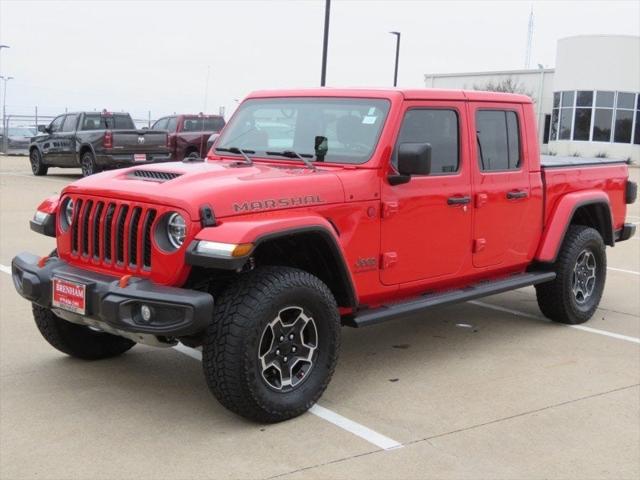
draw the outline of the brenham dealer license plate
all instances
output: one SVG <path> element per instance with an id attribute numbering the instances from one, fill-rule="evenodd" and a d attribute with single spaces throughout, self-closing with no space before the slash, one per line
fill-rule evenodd
<path id="1" fill-rule="evenodd" d="M 54 276 L 52 284 L 52 303 L 53 307 L 57 307 L 63 309 L 79 314 L 84 315 L 86 310 L 86 285 L 55 277 Z"/>

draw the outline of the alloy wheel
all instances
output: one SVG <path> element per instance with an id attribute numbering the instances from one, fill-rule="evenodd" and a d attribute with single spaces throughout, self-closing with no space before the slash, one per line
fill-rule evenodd
<path id="1" fill-rule="evenodd" d="M 258 356 L 260 361 L 262 378 L 271 389 L 288 392 L 298 387 L 307 377 L 314 365 L 318 346 L 318 335 L 315 321 L 301 307 L 291 306 L 280 310 L 276 318 L 265 327 L 260 340 Z"/>
<path id="2" fill-rule="evenodd" d="M 572 289 L 576 302 L 581 305 L 585 303 L 593 294 L 596 283 L 596 277 L 597 265 L 595 255 L 589 250 L 585 248 L 578 256 L 573 270 Z"/>

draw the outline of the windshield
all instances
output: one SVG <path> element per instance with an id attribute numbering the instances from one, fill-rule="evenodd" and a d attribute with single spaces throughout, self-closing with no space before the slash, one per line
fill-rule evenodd
<path id="1" fill-rule="evenodd" d="M 313 161 L 321 161 L 350 164 L 360 164 L 368 161 L 375 148 L 390 106 L 389 101 L 382 99 L 328 98 L 271 98 L 267 99 L 250 99 L 242 103 L 238 111 L 224 130 L 216 145 L 216 149 L 227 149 L 235 147 L 252 152 L 260 156 L 270 153 L 293 151 L 309 157 Z"/>

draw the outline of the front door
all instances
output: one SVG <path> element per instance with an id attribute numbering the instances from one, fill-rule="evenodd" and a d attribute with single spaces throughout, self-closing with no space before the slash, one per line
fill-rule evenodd
<path id="1" fill-rule="evenodd" d="M 487 267 L 506 268 L 527 262 L 532 239 L 536 238 L 533 231 L 540 229 L 539 206 L 537 202 L 532 200 L 528 164 L 523 124 L 523 110 L 521 104 L 487 103 L 469 103 L 470 118 L 473 123 L 473 131 L 476 135 L 476 143 L 473 173 L 475 213 L 473 231 L 473 266 L 479 268 Z"/>
<path id="2" fill-rule="evenodd" d="M 391 164 L 396 168 L 398 145 L 407 142 L 430 143 L 432 150 L 432 166 L 430 175 L 419 176 L 414 175 L 408 183 L 393 186 L 384 180 L 382 190 L 381 253 L 381 280 L 383 284 L 390 285 L 412 282 L 445 279 L 471 267 L 471 177 L 468 158 L 469 147 L 463 134 L 467 127 L 465 104 L 461 102 L 416 101 L 407 103 L 401 127 L 392 156 Z"/>
<path id="3" fill-rule="evenodd" d="M 60 145 L 59 164 L 65 166 L 72 166 L 77 165 L 75 153 L 76 153 L 76 131 L 78 120 L 78 114 L 67 114 L 61 130 L 57 135 L 58 140 Z"/>
<path id="4" fill-rule="evenodd" d="M 65 115 L 60 115 L 53 120 L 48 127 L 48 132 L 42 137 L 37 140 L 41 145 L 41 149 L 44 163 L 52 165 L 56 164 L 61 152 L 61 148 L 58 136 L 61 130 L 64 121 Z"/>

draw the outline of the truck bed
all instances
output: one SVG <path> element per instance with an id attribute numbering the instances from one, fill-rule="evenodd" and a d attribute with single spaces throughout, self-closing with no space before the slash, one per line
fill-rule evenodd
<path id="1" fill-rule="evenodd" d="M 544 224 L 546 225 L 552 217 L 560 199 L 569 193 L 589 190 L 605 192 L 608 197 L 613 219 L 614 231 L 623 227 L 626 212 L 625 191 L 628 175 L 628 161 L 619 159 L 578 157 L 568 156 L 541 156 L 542 177 L 544 188 Z"/>
<path id="2" fill-rule="evenodd" d="M 561 156 L 541 155 L 541 167 L 546 168 L 571 167 L 576 166 L 598 166 L 615 164 L 628 163 L 627 160 L 595 157 L 585 157 Z"/>

